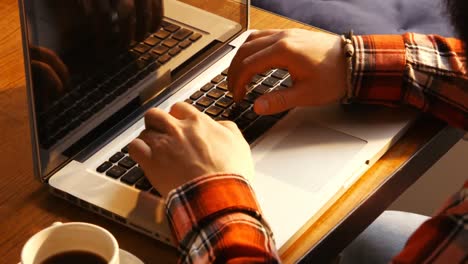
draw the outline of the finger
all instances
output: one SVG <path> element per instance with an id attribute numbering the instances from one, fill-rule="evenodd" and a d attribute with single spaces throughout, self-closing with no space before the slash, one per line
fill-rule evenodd
<path id="1" fill-rule="evenodd" d="M 290 59 L 285 52 L 285 48 L 277 43 L 283 43 L 279 41 L 274 44 L 263 49 L 248 57 L 244 59 L 236 66 L 236 70 L 233 72 L 235 75 L 232 79 L 231 89 L 235 91 L 242 91 L 249 83 L 253 76 L 258 73 L 264 72 L 272 68 L 288 68 L 289 60 Z M 243 94 L 239 94 L 234 93 L 234 100 L 239 101 L 243 98 Z"/>
<path id="2" fill-rule="evenodd" d="M 265 49 L 270 46 L 276 43 L 282 36 L 279 34 L 275 34 L 256 39 L 242 45 L 238 51 L 233 59 L 229 68 L 228 77 L 228 86 L 230 91 L 234 94 L 234 98 L 237 99 L 243 98 L 245 94 L 246 90 L 246 86 L 236 87 L 235 82 L 238 78 L 239 73 L 243 70 L 244 65 L 242 63 L 245 59 L 258 52 Z M 254 76 L 252 75 L 250 79 Z"/>
<path id="3" fill-rule="evenodd" d="M 139 138 L 135 138 L 129 145 L 129 154 L 133 160 L 135 160 L 140 166 L 145 167 L 149 162 L 151 160 L 152 154 L 151 148 L 141 139 Z"/>
<path id="4" fill-rule="evenodd" d="M 161 24 L 163 16 L 163 0 L 151 0 L 152 3 L 153 21 L 151 30 L 152 32 L 156 32 L 159 28 Z"/>
<path id="5" fill-rule="evenodd" d="M 148 110 L 146 114 L 145 115 L 145 126 L 147 129 L 151 129 L 162 133 L 168 133 L 172 131 L 176 125 L 177 121 L 177 119 L 176 119 L 168 113 L 160 109 L 156 108 L 151 108 L 153 109 Z"/>
<path id="6" fill-rule="evenodd" d="M 119 29 L 121 33 L 119 41 L 120 41 L 120 45 L 119 49 L 123 50 L 128 48 L 131 42 L 135 38 L 136 22 L 135 13 L 135 9 L 133 1 L 119 0 L 115 9 L 116 9 L 119 18 L 118 23 Z"/>
<path id="7" fill-rule="evenodd" d="M 197 116 L 203 116 L 199 110 L 197 110 L 194 106 L 184 102 L 177 102 L 172 106 L 170 112 L 169 110 L 169 114 L 176 118 L 180 120 L 191 119 L 192 119 Z"/>
<path id="8" fill-rule="evenodd" d="M 300 101 L 302 96 L 299 93 L 300 89 L 291 87 L 287 89 L 279 90 L 268 93 L 258 98 L 254 103 L 254 110 L 257 114 L 262 115 L 269 115 L 279 113 L 290 109 L 300 105 Z"/>
<path id="9" fill-rule="evenodd" d="M 99 59 L 105 58 L 108 53 L 107 53 L 110 41 L 111 31 L 111 4 L 109 0 L 103 0 L 99 1 L 92 1 L 91 13 L 90 14 L 92 22 L 93 27 L 90 29 L 83 29 L 86 30 L 94 30 L 94 39 L 93 37 L 95 47 L 92 55 Z"/>
<path id="10" fill-rule="evenodd" d="M 245 42 L 246 43 L 256 39 L 271 35 L 275 34 L 283 30 L 277 29 L 270 29 L 268 30 L 261 30 L 253 31 L 249 36 Z"/>
<path id="11" fill-rule="evenodd" d="M 239 135 L 242 135 L 242 133 L 239 129 L 238 127 L 234 122 L 230 121 L 226 121 L 222 120 L 217 122 L 222 125 L 224 127 L 230 130 L 230 131 Z"/>
<path id="12" fill-rule="evenodd" d="M 52 70 L 54 71 L 58 78 L 60 78 L 61 84 L 61 88 L 65 90 L 65 87 L 68 83 L 70 79 L 70 75 L 67 67 L 59 57 L 56 53 L 51 50 L 44 47 L 31 47 L 31 59 L 33 60 L 42 62 L 49 65 Z"/>
<path id="13" fill-rule="evenodd" d="M 135 36 L 137 41 L 142 41 L 145 37 L 151 27 L 152 17 L 152 6 L 150 0 L 135 0 L 136 20 L 136 36 Z"/>
<path id="14" fill-rule="evenodd" d="M 168 138 L 169 140 L 170 136 L 164 133 L 159 132 L 151 129 L 146 129 L 142 131 L 138 137 L 140 139 L 147 145 L 148 145 L 151 150 L 151 162 L 156 162 L 155 158 L 157 158 L 154 154 L 161 155 L 161 153 L 165 153 L 170 148 L 170 144 Z"/>

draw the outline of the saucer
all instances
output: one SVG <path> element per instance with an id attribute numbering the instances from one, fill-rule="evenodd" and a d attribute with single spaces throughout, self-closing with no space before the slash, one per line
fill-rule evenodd
<path id="1" fill-rule="evenodd" d="M 132 254 L 127 251 L 123 250 L 124 249 L 119 249 L 120 263 L 123 264 L 143 264 L 145 263 Z"/>

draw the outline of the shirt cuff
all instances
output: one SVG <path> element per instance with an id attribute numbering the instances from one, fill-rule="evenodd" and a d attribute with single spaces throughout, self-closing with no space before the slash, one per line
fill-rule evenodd
<path id="1" fill-rule="evenodd" d="M 367 103 L 374 103 L 392 105 L 401 101 L 402 93 L 403 79 L 406 66 L 406 53 L 404 37 L 400 35 L 370 35 L 368 36 L 354 36 L 353 41 L 355 52 L 353 63 L 352 84 L 351 101 Z"/>
<path id="2" fill-rule="evenodd" d="M 232 213 L 245 213 L 255 218 L 263 223 L 259 206 L 253 191 L 250 185 L 245 178 L 239 175 L 231 174 L 218 174 L 200 177 L 193 180 L 170 192 L 168 196 L 166 207 L 166 213 L 176 240 L 180 244 L 186 244 L 190 239 L 190 233 L 195 230 L 200 230 L 217 218 Z"/>

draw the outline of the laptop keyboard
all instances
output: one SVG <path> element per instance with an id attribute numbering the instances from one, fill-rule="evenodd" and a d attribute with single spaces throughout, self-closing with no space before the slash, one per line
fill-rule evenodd
<path id="1" fill-rule="evenodd" d="M 227 86 L 227 69 L 213 79 L 210 83 L 205 84 L 202 88 L 191 95 L 185 102 L 192 104 L 200 111 L 205 113 L 216 120 L 229 120 L 234 121 L 243 133 L 245 139 L 251 144 L 260 136 L 264 133 L 286 114 L 285 112 L 270 116 L 258 116 L 253 109 L 253 104 L 256 99 L 262 95 L 275 90 L 283 89 L 292 85 L 291 78 L 286 70 L 278 69 L 273 69 L 253 77 L 246 94 L 242 101 L 238 103 L 234 103 L 232 93 L 229 92 Z"/>
<path id="2" fill-rule="evenodd" d="M 272 91 L 286 88 L 292 86 L 292 80 L 289 74 L 286 70 L 278 69 L 273 69 L 253 77 L 248 90 L 243 100 L 238 103 L 234 103 L 232 94 L 228 90 L 226 77 L 228 69 L 224 71 L 191 95 L 185 102 L 189 103 L 215 120 L 230 120 L 235 122 L 248 142 L 252 143 L 282 118 L 287 112 L 269 116 L 258 116 L 253 110 L 253 103 L 259 96 Z M 158 190 L 153 188 L 145 176 L 142 170 L 128 155 L 128 145 L 112 156 L 98 167 L 96 171 L 143 191 L 148 191 L 155 196 L 162 197 Z"/>
<path id="3" fill-rule="evenodd" d="M 132 48 L 126 53 L 121 55 L 116 61 L 109 63 L 110 67 L 103 70 L 100 74 L 82 82 L 56 102 L 44 113 L 39 113 L 39 123 L 47 125 L 40 127 L 39 134 L 41 141 L 45 148 L 48 148 L 84 122 L 130 88 L 176 56 L 183 50 L 187 48 L 202 37 L 201 34 L 168 22 L 163 20 L 160 30 L 139 43 L 132 43 Z"/>
<path id="4" fill-rule="evenodd" d="M 152 188 L 152 185 L 144 175 L 143 171 L 136 162 L 131 159 L 128 154 L 128 146 L 126 146 L 118 152 L 113 155 L 106 161 L 99 166 L 96 170 L 97 172 L 102 173 L 113 179 L 119 180 L 123 183 L 136 188 L 143 191 L 148 191 L 152 194 L 156 196 L 161 197 L 161 195 L 156 189 Z"/>

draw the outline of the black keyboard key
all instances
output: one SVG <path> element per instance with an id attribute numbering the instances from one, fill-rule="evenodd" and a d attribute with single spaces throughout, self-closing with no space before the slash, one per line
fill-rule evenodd
<path id="1" fill-rule="evenodd" d="M 197 100 L 204 95 L 204 93 L 200 91 L 196 91 L 195 93 L 190 96 L 190 99 L 195 100 Z"/>
<path id="2" fill-rule="evenodd" d="M 270 70 L 268 70 L 260 74 L 261 76 L 266 77 L 270 75 L 273 71 L 272 69 Z"/>
<path id="3" fill-rule="evenodd" d="M 147 38 L 144 42 L 145 44 L 150 46 L 154 46 L 158 45 L 161 41 L 161 40 L 155 37 L 151 37 Z"/>
<path id="4" fill-rule="evenodd" d="M 187 100 L 183 101 L 189 104 L 193 104 L 194 101 L 190 99 L 185 99 Z"/>
<path id="5" fill-rule="evenodd" d="M 208 108 L 205 112 L 207 114 L 211 116 L 211 117 L 215 117 L 219 115 L 223 112 L 224 109 L 220 107 L 216 106 L 212 106 Z"/>
<path id="6" fill-rule="evenodd" d="M 167 54 L 162 55 L 160 58 L 159 56 L 158 62 L 162 64 L 164 64 L 168 62 L 171 58 L 171 56 Z"/>
<path id="7" fill-rule="evenodd" d="M 154 53 L 147 53 L 140 57 L 140 59 L 148 62 L 151 63 L 157 60 L 159 56 Z"/>
<path id="8" fill-rule="evenodd" d="M 226 93 L 223 91 L 218 89 L 214 89 L 210 91 L 207 94 L 208 97 L 210 97 L 214 99 L 218 99 L 224 95 Z"/>
<path id="9" fill-rule="evenodd" d="M 274 117 L 278 119 L 280 119 L 286 115 L 289 111 L 286 111 L 282 112 L 272 115 Z"/>
<path id="10" fill-rule="evenodd" d="M 182 41 L 179 45 L 180 48 L 185 49 L 189 47 L 192 43 L 190 40 L 186 40 Z"/>
<path id="11" fill-rule="evenodd" d="M 197 104 L 206 108 L 207 107 L 208 107 L 213 104 L 215 100 L 212 99 L 207 97 L 202 97 L 201 99 L 197 101 Z"/>
<path id="12" fill-rule="evenodd" d="M 259 75 L 255 75 L 252 79 L 251 82 L 253 84 L 258 84 L 263 81 L 263 77 Z"/>
<path id="13" fill-rule="evenodd" d="M 224 97 L 220 99 L 216 102 L 216 105 L 223 108 L 227 108 L 233 104 L 233 100 L 229 98 Z"/>
<path id="14" fill-rule="evenodd" d="M 146 53 L 149 49 L 150 51 L 151 47 L 147 45 L 141 43 L 137 45 L 132 49 L 140 53 Z"/>
<path id="15" fill-rule="evenodd" d="M 211 90 L 214 86 L 213 84 L 209 83 L 208 83 L 204 85 L 200 90 L 204 92 L 207 92 Z"/>
<path id="16" fill-rule="evenodd" d="M 167 39 L 163 41 L 162 44 L 162 45 L 167 47 L 170 48 L 176 47 L 178 45 L 178 41 L 174 39 Z"/>
<path id="17" fill-rule="evenodd" d="M 141 71 L 142 70 L 146 67 L 148 66 L 149 62 L 145 60 L 141 59 L 137 59 L 139 60 L 136 60 L 134 66 L 135 66 L 137 71 Z"/>
<path id="18" fill-rule="evenodd" d="M 160 45 L 152 49 L 152 52 L 159 56 L 164 54 L 165 53 L 170 49 L 164 46 Z"/>
<path id="19" fill-rule="evenodd" d="M 144 178 L 140 179 L 136 184 L 135 187 L 138 189 L 145 191 L 149 190 L 151 187 L 152 189 L 152 187 L 151 183 L 146 179 L 148 178 Z"/>
<path id="20" fill-rule="evenodd" d="M 193 32 L 193 31 L 183 28 L 174 33 L 172 37 L 177 40 L 180 41 L 184 40 L 185 39 L 194 33 Z"/>
<path id="21" fill-rule="evenodd" d="M 171 33 L 167 31 L 160 29 L 162 30 L 160 30 L 156 33 L 152 36 L 154 36 L 160 39 L 166 39 Z"/>
<path id="22" fill-rule="evenodd" d="M 217 76 L 211 80 L 212 83 L 217 84 L 218 84 L 224 80 L 225 76 L 221 75 L 219 75 Z"/>
<path id="23" fill-rule="evenodd" d="M 272 87 L 277 86 L 275 85 L 279 84 L 280 80 L 276 78 L 272 77 L 269 77 L 263 81 L 262 84 L 267 86 Z"/>
<path id="24" fill-rule="evenodd" d="M 173 57 L 177 55 L 181 52 L 181 48 L 177 47 L 172 48 L 170 51 L 169 49 L 169 53 L 168 51 L 169 55 L 173 56 Z"/>
<path id="25" fill-rule="evenodd" d="M 289 73 L 288 72 L 284 70 L 279 69 L 275 71 L 272 75 L 274 77 L 279 79 L 283 79 L 287 77 Z"/>
<path id="26" fill-rule="evenodd" d="M 221 74 L 225 76 L 229 75 L 228 74 L 229 68 L 226 68 Z"/>
<path id="27" fill-rule="evenodd" d="M 227 81 L 223 81 L 217 85 L 218 88 L 225 91 L 228 91 L 228 85 Z"/>
<path id="28" fill-rule="evenodd" d="M 259 94 L 250 92 L 251 93 L 247 93 L 244 98 L 244 100 L 250 103 L 254 103 L 256 99 L 260 96 Z"/>
<path id="29" fill-rule="evenodd" d="M 288 78 L 281 83 L 281 86 L 286 87 L 291 87 L 293 83 L 292 84 L 292 79 L 290 75 Z"/>
<path id="30" fill-rule="evenodd" d="M 121 179 L 121 181 L 125 183 L 130 185 L 134 185 L 137 181 L 143 177 L 144 177 L 144 173 L 142 169 L 139 167 L 134 167 L 125 174 Z"/>
<path id="31" fill-rule="evenodd" d="M 234 110 L 237 110 L 242 112 L 248 109 L 251 105 L 249 102 L 245 101 L 241 101 L 241 102 L 235 104 L 233 107 Z"/>
<path id="32" fill-rule="evenodd" d="M 251 121 L 241 117 L 234 121 L 240 130 L 243 130 L 248 127 L 251 123 Z"/>
<path id="33" fill-rule="evenodd" d="M 107 161 L 104 162 L 104 163 L 99 166 L 96 170 L 97 172 L 102 173 L 109 169 L 111 167 L 112 167 L 113 164 L 111 162 Z"/>
<path id="34" fill-rule="evenodd" d="M 128 156 L 124 158 L 120 161 L 119 161 L 118 165 L 127 169 L 129 169 L 133 167 L 135 164 L 136 166 L 136 162 L 129 157 Z"/>
<path id="35" fill-rule="evenodd" d="M 245 139 L 250 143 L 254 142 L 255 140 L 263 134 L 275 124 L 278 120 L 278 119 L 268 116 L 263 116 L 259 118 L 250 126 L 250 127 L 243 132 Z"/>
<path id="36" fill-rule="evenodd" d="M 111 177 L 115 179 L 119 178 L 121 176 L 127 171 L 126 169 L 122 167 L 117 165 L 118 166 L 114 166 L 106 172 L 106 175 Z"/>
<path id="37" fill-rule="evenodd" d="M 195 108 L 201 112 L 202 112 L 206 109 L 205 108 L 196 104 L 192 106 L 196 107 Z"/>
<path id="38" fill-rule="evenodd" d="M 174 24 L 164 20 L 160 22 L 162 23 L 160 24 L 162 28 L 172 25 Z"/>
<path id="39" fill-rule="evenodd" d="M 199 33 L 194 33 L 189 39 L 193 42 L 194 42 L 201 38 L 202 35 Z"/>
<path id="40" fill-rule="evenodd" d="M 228 92 L 225 96 L 230 99 L 233 99 L 233 93 L 232 92 Z"/>
<path id="41" fill-rule="evenodd" d="M 244 118 L 248 120 L 252 121 L 258 118 L 258 116 L 253 110 L 249 110 L 245 112 L 242 116 Z"/>
<path id="42" fill-rule="evenodd" d="M 229 120 L 233 120 L 238 117 L 241 113 L 241 112 L 233 110 L 234 109 L 226 109 L 222 114 L 221 116 L 224 118 L 228 119 Z"/>
<path id="43" fill-rule="evenodd" d="M 167 26 L 163 26 L 164 29 L 172 33 L 173 33 L 179 30 L 181 27 L 177 25 L 173 24 L 168 24 Z"/>
<path id="44" fill-rule="evenodd" d="M 116 163 L 120 160 L 125 156 L 125 154 L 121 152 L 118 152 L 116 153 L 111 157 L 109 159 L 110 162 Z"/>
<path id="45" fill-rule="evenodd" d="M 127 145 L 120 150 L 124 153 L 128 153 L 129 146 Z"/>
<path id="46" fill-rule="evenodd" d="M 259 85 L 252 91 L 261 95 L 262 95 L 266 93 L 270 90 L 270 87 L 263 85 Z"/>

